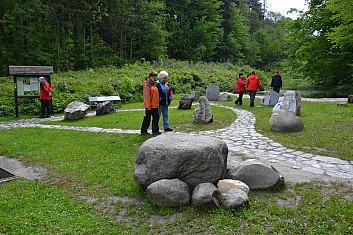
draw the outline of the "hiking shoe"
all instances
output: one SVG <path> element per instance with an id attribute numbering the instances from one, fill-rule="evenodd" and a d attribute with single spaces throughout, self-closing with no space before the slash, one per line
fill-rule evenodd
<path id="1" fill-rule="evenodd" d="M 164 131 L 169 132 L 169 131 L 173 131 L 173 129 L 169 128 L 165 128 Z"/>
<path id="2" fill-rule="evenodd" d="M 141 135 L 152 135 L 150 133 L 146 132 L 141 132 Z"/>
<path id="3" fill-rule="evenodd" d="M 154 134 L 152 135 L 157 136 L 163 134 L 161 132 L 152 133 Z"/>

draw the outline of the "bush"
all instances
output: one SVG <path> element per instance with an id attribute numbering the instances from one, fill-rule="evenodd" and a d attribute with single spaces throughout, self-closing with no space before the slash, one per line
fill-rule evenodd
<path id="1" fill-rule="evenodd" d="M 129 64 L 125 65 L 121 68 L 111 67 L 106 67 L 81 71 L 69 71 L 62 73 L 53 74 L 51 78 L 53 93 L 53 113 L 59 113 L 63 112 L 67 105 L 73 101 L 79 101 L 88 103 L 88 96 L 106 96 L 119 95 L 123 103 L 143 101 L 142 90 L 143 82 L 147 77 L 151 69 L 160 72 L 158 71 L 165 70 L 170 74 L 168 80 L 171 85 L 175 95 L 188 94 L 194 90 L 199 91 L 201 95 L 205 95 L 207 87 L 214 83 L 219 83 L 221 91 L 235 92 L 236 77 L 240 71 L 246 74 L 251 73 L 251 68 L 247 66 L 242 66 L 225 63 L 213 63 L 197 62 L 197 63 L 167 59 L 161 59 L 152 63 L 142 60 L 133 64 Z M 13 98 L 13 80 L 6 78 L 0 78 L 0 93 L 1 95 L 0 116 L 10 116 L 15 114 Z M 20 99 L 19 110 L 22 115 L 37 115 L 40 111 L 40 104 L 38 99 Z M 263 71 L 258 71 L 262 83 L 265 82 L 270 78 Z"/>

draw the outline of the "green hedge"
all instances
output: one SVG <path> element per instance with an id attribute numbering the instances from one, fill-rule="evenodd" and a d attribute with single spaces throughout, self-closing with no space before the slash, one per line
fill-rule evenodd
<path id="1" fill-rule="evenodd" d="M 56 73 L 51 76 L 53 95 L 53 109 L 54 113 L 62 113 L 69 103 L 73 101 L 78 101 L 87 102 L 88 96 L 104 96 L 119 95 L 124 103 L 135 101 L 142 101 L 142 85 L 151 70 L 159 71 L 165 70 L 170 74 L 169 81 L 175 94 L 190 94 L 190 91 L 195 90 L 200 91 L 201 95 L 204 95 L 208 86 L 213 83 L 219 83 L 221 91 L 235 92 L 235 80 L 239 72 L 247 74 L 251 72 L 251 68 L 247 66 L 242 66 L 224 63 L 209 63 L 201 62 L 195 63 L 184 61 L 170 60 L 159 60 L 152 63 L 142 60 L 134 64 L 127 64 L 121 68 L 109 67 L 79 71 L 70 71 L 63 73 Z M 6 78 L 0 78 L 1 97 L 0 100 L 0 116 L 9 116 L 14 115 L 13 80 Z M 37 115 L 40 111 L 40 105 L 38 99 L 20 99 L 19 110 L 20 114 L 25 115 Z M 266 86 L 269 82 L 271 75 L 261 71 L 256 71 L 259 75 L 262 82 Z"/>

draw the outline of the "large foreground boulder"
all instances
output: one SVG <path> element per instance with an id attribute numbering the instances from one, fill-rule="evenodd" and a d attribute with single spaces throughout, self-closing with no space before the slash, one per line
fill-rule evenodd
<path id="1" fill-rule="evenodd" d="M 139 186 L 146 187 L 152 183 L 162 179 L 179 179 L 183 181 L 193 189 L 200 183 L 216 183 L 218 180 L 223 179 L 226 173 L 227 163 L 228 148 L 225 142 L 213 137 L 197 136 L 187 134 L 173 133 L 166 133 L 149 139 L 142 144 L 138 150 L 136 157 L 134 168 L 134 178 Z"/>
<path id="2" fill-rule="evenodd" d="M 284 179 L 282 175 L 273 167 L 269 165 L 259 161 L 250 159 L 243 162 L 239 165 L 233 168 L 228 170 L 227 178 L 233 179 L 235 180 L 239 180 L 245 183 L 251 190 L 262 189 L 272 189 L 278 187 L 284 186 Z"/>
<path id="3" fill-rule="evenodd" d="M 304 126 L 303 122 L 302 122 L 301 118 L 296 116 L 291 113 L 281 109 L 277 109 L 279 110 L 273 111 L 273 112 L 269 122 L 272 130 L 277 131 L 286 131 L 290 132 L 295 131 L 299 131 L 303 130 Z"/>
<path id="4" fill-rule="evenodd" d="M 150 202 L 158 206 L 166 206 L 175 207 L 189 204 L 190 198 L 190 190 L 188 185 L 182 181 L 178 179 L 164 179 L 158 181 L 151 184 L 147 187 L 147 196 Z"/>

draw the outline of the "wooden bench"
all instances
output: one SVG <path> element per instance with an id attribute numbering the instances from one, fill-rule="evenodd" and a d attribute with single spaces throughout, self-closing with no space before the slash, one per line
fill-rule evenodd
<path id="1" fill-rule="evenodd" d="M 111 101 L 113 104 L 116 103 L 120 109 L 121 107 L 121 100 L 120 96 L 104 96 L 100 97 L 88 97 L 88 101 L 89 101 L 90 108 L 95 107 L 96 107 L 98 103 L 106 102 L 107 101 Z"/>

